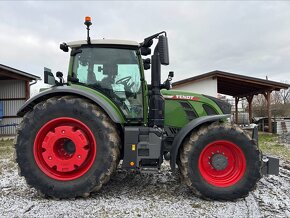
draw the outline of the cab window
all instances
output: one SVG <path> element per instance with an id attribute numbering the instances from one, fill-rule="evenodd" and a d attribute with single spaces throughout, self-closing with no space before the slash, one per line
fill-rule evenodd
<path id="1" fill-rule="evenodd" d="M 80 53 L 77 54 L 74 58 L 73 74 L 79 81 L 81 83 L 103 93 L 116 103 L 123 112 L 126 118 L 143 118 L 143 103 L 141 81 L 140 72 L 140 68 L 137 55 L 135 50 L 111 48 L 99 48 L 82 48 Z"/>

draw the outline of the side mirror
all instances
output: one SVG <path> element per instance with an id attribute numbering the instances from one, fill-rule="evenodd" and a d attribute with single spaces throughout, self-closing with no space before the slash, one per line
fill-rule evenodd
<path id="1" fill-rule="evenodd" d="M 57 85 L 62 84 L 64 83 L 63 77 L 63 73 L 59 71 L 56 73 L 56 77 L 60 78 L 59 79 L 59 84 Z"/>
<path id="2" fill-rule="evenodd" d="M 52 70 L 48 68 L 44 68 L 44 83 L 46 84 L 53 85 L 57 84 L 55 82 L 55 78 L 51 71 Z"/>
<path id="3" fill-rule="evenodd" d="M 68 47 L 66 43 L 62 43 L 61 45 L 60 43 L 60 49 L 64 51 L 64 52 L 68 52 L 69 48 L 68 50 Z"/>
<path id="4" fill-rule="evenodd" d="M 161 86 L 162 90 L 164 87 L 165 89 L 170 90 L 172 87 L 171 83 L 172 79 L 173 76 L 174 78 L 174 72 L 172 71 L 170 71 L 168 75 L 168 78 L 166 80 Z"/>
<path id="5" fill-rule="evenodd" d="M 166 36 L 160 35 L 159 38 L 158 45 L 158 49 L 160 57 L 160 61 L 162 65 L 169 65 L 169 56 L 168 41 Z"/>
<path id="6" fill-rule="evenodd" d="M 63 73 L 59 71 L 56 73 L 56 77 L 61 78 L 63 77 Z"/>

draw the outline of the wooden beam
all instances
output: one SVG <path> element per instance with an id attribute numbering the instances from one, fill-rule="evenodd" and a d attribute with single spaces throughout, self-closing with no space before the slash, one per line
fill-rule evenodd
<path id="1" fill-rule="evenodd" d="M 238 123 L 238 107 L 239 97 L 235 97 L 235 121 L 237 125 Z"/>
<path id="2" fill-rule="evenodd" d="M 28 81 L 25 81 L 25 95 L 27 101 L 30 97 L 30 86 Z"/>
<path id="3" fill-rule="evenodd" d="M 11 116 L 3 116 L 3 118 L 21 118 L 15 115 L 13 115 Z"/>
<path id="4" fill-rule="evenodd" d="M 267 101 L 267 108 L 268 122 L 268 126 L 269 130 L 267 130 L 271 133 L 273 132 L 272 127 L 272 122 L 271 107 L 271 91 L 267 91 L 264 93 L 263 94 Z"/>
<path id="5" fill-rule="evenodd" d="M 252 109 L 252 104 L 253 96 L 255 95 L 249 95 L 251 96 L 247 96 L 246 98 L 248 102 L 249 108 L 249 120 L 251 124 L 253 116 Z"/>
<path id="6" fill-rule="evenodd" d="M 8 101 L 21 100 L 28 100 L 25 98 L 1 98 L 0 101 Z"/>
<path id="7" fill-rule="evenodd" d="M 32 80 L 24 76 L 16 74 L 15 73 L 3 70 L 0 70 L 0 75 L 2 75 L 6 77 L 8 77 L 12 79 L 15 79 L 28 81 L 32 81 Z"/>
<path id="8" fill-rule="evenodd" d="M 236 97 L 240 97 L 241 98 L 253 95 L 257 95 L 262 94 L 265 96 L 265 92 L 271 92 L 274 90 L 270 89 L 268 89 L 264 90 L 266 89 L 260 89 L 262 90 L 258 90 L 254 92 L 248 92 L 241 95 L 236 95 Z"/>
<path id="9" fill-rule="evenodd" d="M 257 78 L 253 78 L 247 79 L 243 77 L 236 78 L 238 77 L 233 78 L 232 76 L 223 75 L 219 75 L 219 78 L 225 78 L 230 80 L 232 81 L 236 80 L 234 81 L 240 81 L 245 83 L 249 83 L 262 86 L 265 87 L 269 87 L 274 88 L 272 87 L 276 85 L 273 84 L 265 84 L 265 81 L 260 81 L 254 80 Z"/>

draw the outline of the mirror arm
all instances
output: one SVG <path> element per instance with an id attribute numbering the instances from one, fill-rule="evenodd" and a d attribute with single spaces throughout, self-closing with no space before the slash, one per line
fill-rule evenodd
<path id="1" fill-rule="evenodd" d="M 150 40 L 152 40 L 158 36 L 162 34 L 166 34 L 164 35 L 167 36 L 167 33 L 164 31 L 157 33 L 144 39 L 144 40 L 141 44 L 140 42 L 140 47 L 142 47 L 144 45 L 147 47 L 146 45 L 148 44 Z M 150 44 L 149 48 L 151 46 Z"/>

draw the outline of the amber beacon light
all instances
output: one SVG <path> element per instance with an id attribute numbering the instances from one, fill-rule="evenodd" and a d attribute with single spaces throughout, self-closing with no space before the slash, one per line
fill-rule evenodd
<path id="1" fill-rule="evenodd" d="M 87 27 L 87 43 L 90 44 L 91 44 L 91 42 L 89 32 L 90 28 L 88 28 L 92 25 L 91 21 L 91 17 L 90 16 L 86 16 L 85 18 L 85 22 L 84 23 Z"/>
<path id="2" fill-rule="evenodd" d="M 90 16 L 86 16 L 85 19 L 85 23 L 89 23 L 90 22 L 91 24 L 91 17 Z"/>

